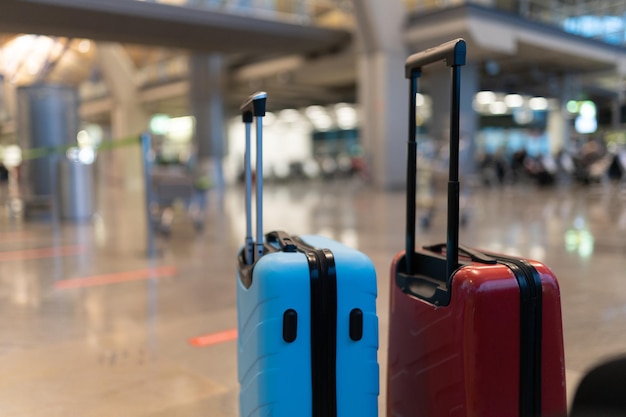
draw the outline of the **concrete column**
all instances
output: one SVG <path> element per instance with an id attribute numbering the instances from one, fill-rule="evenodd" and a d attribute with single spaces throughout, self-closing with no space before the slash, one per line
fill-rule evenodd
<path id="1" fill-rule="evenodd" d="M 192 112 L 195 117 L 195 129 L 194 142 L 197 152 L 199 169 L 203 175 L 208 175 L 214 185 L 220 189 L 224 186 L 223 159 L 226 153 L 224 97 L 226 78 L 224 56 L 217 54 L 206 55 L 195 54 L 190 57 L 189 73 L 190 87 L 190 100 Z"/>
<path id="2" fill-rule="evenodd" d="M 108 43 L 98 43 L 97 47 L 98 57 L 98 63 L 114 101 L 114 106 L 111 116 L 113 140 L 135 136 L 139 137 L 141 133 L 148 129 L 149 116 L 140 103 L 137 87 L 135 83 L 135 68 L 129 56 L 120 44 Z M 120 181 L 129 189 L 138 190 L 143 186 L 141 152 L 140 145 L 113 150 L 111 160 L 112 166 L 107 167 L 108 176 Z"/>
<path id="3" fill-rule="evenodd" d="M 403 79 L 402 72 L 404 61 L 406 57 L 404 53 L 391 57 L 387 51 L 359 56 L 359 101 L 362 112 L 360 134 L 365 150 L 370 162 L 372 178 L 375 185 L 382 188 L 395 188 L 404 187 L 406 179 L 406 147 L 408 131 L 408 81 Z"/>
<path id="4" fill-rule="evenodd" d="M 370 162 L 373 181 L 376 186 L 387 189 L 403 187 L 406 181 L 406 147 L 408 131 L 408 82 L 404 77 L 404 62 L 408 55 L 403 37 L 404 9 L 401 0 L 391 0 L 383 2 L 376 0 L 354 1 L 359 40 L 358 77 L 358 99 L 362 114 L 360 129 L 362 141 Z"/>

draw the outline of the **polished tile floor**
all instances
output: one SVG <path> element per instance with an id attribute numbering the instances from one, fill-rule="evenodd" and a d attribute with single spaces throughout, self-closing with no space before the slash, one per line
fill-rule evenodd
<path id="1" fill-rule="evenodd" d="M 237 415 L 236 353 L 232 330 L 236 325 L 234 256 L 244 236 L 243 191 L 238 187 L 211 192 L 205 230 L 199 234 L 181 213 L 175 219 L 170 237 L 156 240 L 158 257 L 147 258 L 147 232 L 141 193 L 109 185 L 99 187 L 98 212 L 93 221 L 85 224 L 12 220 L 4 213 L 0 218 L 0 416 L 7 417 L 201 417 L 232 417 Z M 561 283 L 568 390 L 571 394 L 583 372 L 601 360 L 626 351 L 626 196 L 616 187 L 538 189 L 527 187 L 473 190 L 466 209 L 470 220 L 460 234 L 464 244 L 540 259 L 552 267 Z M 298 233 L 318 233 L 339 239 L 367 253 L 376 264 L 379 283 L 378 313 L 380 317 L 381 411 L 384 405 L 390 259 L 403 246 L 404 198 L 402 192 L 380 192 L 354 182 L 340 181 L 329 184 L 297 184 L 286 186 L 268 184 L 265 195 L 265 231 L 278 228 Z M 429 230 L 418 230 L 418 243 L 437 243 L 445 236 L 443 192 L 435 201 L 436 214 Z"/>

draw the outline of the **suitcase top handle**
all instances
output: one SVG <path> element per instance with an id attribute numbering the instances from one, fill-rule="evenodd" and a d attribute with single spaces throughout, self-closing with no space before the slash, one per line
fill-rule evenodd
<path id="1" fill-rule="evenodd" d="M 456 66 L 465 65 L 466 55 L 466 43 L 463 39 L 459 38 L 421 52 L 416 53 L 408 57 L 405 62 L 405 74 L 406 78 L 411 78 L 411 76 L 415 71 L 419 71 L 422 67 L 442 60 L 446 61 L 447 66 Z"/>
<path id="2" fill-rule="evenodd" d="M 266 112 L 267 93 L 261 91 L 253 94 L 244 101 L 240 108 L 242 115 L 242 119 L 245 125 L 245 134 L 246 140 L 244 161 L 245 169 L 246 197 L 246 227 L 245 250 L 245 260 L 248 265 L 252 264 L 262 256 L 264 251 L 263 238 L 262 213 L 262 190 L 263 184 L 262 171 L 262 117 L 264 117 Z M 251 124 L 256 117 L 256 140 L 257 144 L 256 149 L 256 179 L 257 183 L 256 196 L 256 223 L 257 227 L 256 240 L 256 245 L 253 241 L 252 232 L 251 205 L 252 183 L 250 148 L 251 150 Z"/>
<path id="3" fill-rule="evenodd" d="M 252 123 L 254 117 L 264 117 L 266 112 L 266 107 L 267 93 L 262 91 L 253 94 L 248 97 L 243 103 L 240 107 L 242 113 L 243 123 Z"/>
<path id="4" fill-rule="evenodd" d="M 417 80 L 421 74 L 421 67 L 444 60 L 447 66 L 452 68 L 451 108 L 450 119 L 450 152 L 448 194 L 446 269 L 446 279 L 449 286 L 451 282 L 452 275 L 458 266 L 459 236 L 459 142 L 460 132 L 459 128 L 460 112 L 460 67 L 466 64 L 466 42 L 460 38 L 412 55 L 408 57 L 405 63 L 405 75 L 410 81 L 409 104 L 409 128 L 407 170 L 407 203 L 406 242 L 405 261 L 407 274 L 411 275 L 413 271 L 413 256 L 415 249 L 416 204 L 415 200 L 416 188 L 416 163 L 417 159 L 416 128 L 416 108 Z"/>

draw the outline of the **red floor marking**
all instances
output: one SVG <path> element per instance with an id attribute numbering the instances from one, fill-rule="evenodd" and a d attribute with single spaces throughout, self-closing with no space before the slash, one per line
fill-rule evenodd
<path id="1" fill-rule="evenodd" d="M 113 284 L 155 278 L 169 277 L 174 276 L 177 272 L 176 268 L 172 266 L 165 266 L 157 268 L 151 268 L 133 271 L 127 271 L 123 272 L 68 279 L 58 281 L 54 284 L 56 289 L 65 289 L 80 288 Z"/>
<path id="2" fill-rule="evenodd" d="M 86 249 L 82 246 L 75 246 L 60 246 L 44 248 L 40 248 L 0 252 L 0 261 L 22 260 L 31 259 L 38 259 L 65 256 L 70 256 L 82 253 Z"/>
<path id="3" fill-rule="evenodd" d="M 198 347 L 205 347 L 227 342 L 232 341 L 237 339 L 237 328 L 227 330 L 223 331 L 206 335 L 196 337 L 189 339 L 189 343 L 193 346 Z"/>

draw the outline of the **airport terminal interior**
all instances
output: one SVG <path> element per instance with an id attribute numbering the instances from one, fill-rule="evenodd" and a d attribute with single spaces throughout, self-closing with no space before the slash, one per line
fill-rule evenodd
<path id="1" fill-rule="evenodd" d="M 466 246 L 538 260 L 551 267 L 560 285 L 568 405 L 572 405 L 580 381 L 593 367 L 626 354 L 626 88 L 626 3 L 614 0 L 385 0 L 80 0 L 4 0 L 0 16 L 0 415 L 8 417 L 231 417 L 238 416 L 236 258 L 246 236 L 244 171 L 245 133 L 239 106 L 252 92 L 266 91 L 268 112 L 263 120 L 263 230 L 284 230 L 295 235 L 317 234 L 335 239 L 368 255 L 377 269 L 380 379 L 379 415 L 386 415 L 387 360 L 391 261 L 405 246 L 407 136 L 409 84 L 403 67 L 407 56 L 458 37 L 467 41 L 467 64 L 461 68 L 461 187 L 460 242 Z M 417 150 L 417 246 L 445 242 L 449 140 L 449 69 L 443 64 L 425 68 L 416 98 Z"/>

